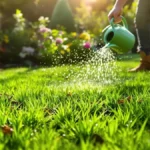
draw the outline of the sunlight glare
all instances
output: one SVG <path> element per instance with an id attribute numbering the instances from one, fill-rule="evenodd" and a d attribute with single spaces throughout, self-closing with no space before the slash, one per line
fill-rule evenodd
<path id="1" fill-rule="evenodd" d="M 90 4 L 96 2 L 98 0 L 85 0 L 85 2 L 89 4 L 90 2 Z"/>
<path id="2" fill-rule="evenodd" d="M 85 1 L 92 2 L 96 2 L 98 0 L 87 0 Z"/>

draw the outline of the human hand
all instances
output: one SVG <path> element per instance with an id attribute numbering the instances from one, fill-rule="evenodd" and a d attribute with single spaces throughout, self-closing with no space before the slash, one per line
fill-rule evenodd
<path id="1" fill-rule="evenodd" d="M 114 18 L 114 22 L 117 23 L 121 22 L 122 18 L 121 19 L 122 9 L 121 7 L 116 7 L 114 6 L 111 11 L 110 11 L 108 15 L 108 19 L 111 20 L 113 18 Z"/>

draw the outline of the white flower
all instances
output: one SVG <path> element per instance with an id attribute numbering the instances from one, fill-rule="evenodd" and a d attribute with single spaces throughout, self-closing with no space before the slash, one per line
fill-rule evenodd
<path id="1" fill-rule="evenodd" d="M 19 56 L 22 58 L 25 58 L 26 57 L 26 53 L 20 52 Z"/>
<path id="2" fill-rule="evenodd" d="M 22 49 L 22 50 L 19 54 L 20 57 L 23 58 L 24 58 L 28 55 L 33 55 L 33 54 L 35 50 L 34 48 L 30 47 L 25 47 L 25 45 Z"/>
<path id="3" fill-rule="evenodd" d="M 31 47 L 25 47 L 25 45 L 22 49 L 23 54 L 24 53 L 28 53 L 26 54 L 32 55 L 34 53 L 35 49 Z"/>
<path id="4" fill-rule="evenodd" d="M 67 38 L 62 39 L 65 41 L 69 39 Z"/>
<path id="5" fill-rule="evenodd" d="M 41 22 L 45 22 L 49 23 L 50 21 L 48 17 L 40 16 L 42 17 L 39 17 L 38 21 Z"/>
<path id="6" fill-rule="evenodd" d="M 62 45 L 62 46 L 65 50 L 69 47 L 67 45 Z"/>
<path id="7" fill-rule="evenodd" d="M 45 21 L 50 22 L 48 17 L 45 17 Z"/>
<path id="8" fill-rule="evenodd" d="M 44 17 L 43 16 L 39 17 L 38 21 L 39 20 L 40 21 L 44 19 Z"/>
<path id="9" fill-rule="evenodd" d="M 53 40 L 53 37 L 51 36 L 48 38 L 51 40 Z"/>

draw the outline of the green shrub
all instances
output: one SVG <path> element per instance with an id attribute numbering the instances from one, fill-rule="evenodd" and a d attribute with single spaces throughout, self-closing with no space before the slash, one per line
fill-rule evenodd
<path id="1" fill-rule="evenodd" d="M 67 0 L 58 0 L 56 5 L 52 14 L 50 26 L 51 28 L 55 28 L 55 29 L 59 27 L 59 26 L 63 26 L 68 32 L 75 31 L 75 24 L 72 12 Z"/>

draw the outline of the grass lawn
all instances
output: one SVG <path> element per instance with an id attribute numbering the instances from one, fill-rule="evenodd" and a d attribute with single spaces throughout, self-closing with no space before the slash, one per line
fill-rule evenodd
<path id="1" fill-rule="evenodd" d="M 118 80 L 114 81 L 110 84 L 103 84 L 100 82 L 81 82 L 81 80 L 73 80 L 75 74 L 76 76 L 80 70 L 78 66 L 65 66 L 49 68 L 21 68 L 0 70 L 0 125 L 2 126 L 0 132 L 0 149 L 21 150 L 92 150 L 150 150 L 150 72 L 128 73 L 127 70 L 137 65 L 139 61 L 138 55 L 122 55 L 117 62 L 118 70 L 116 77 Z M 71 76 L 67 75 L 72 71 Z"/>

